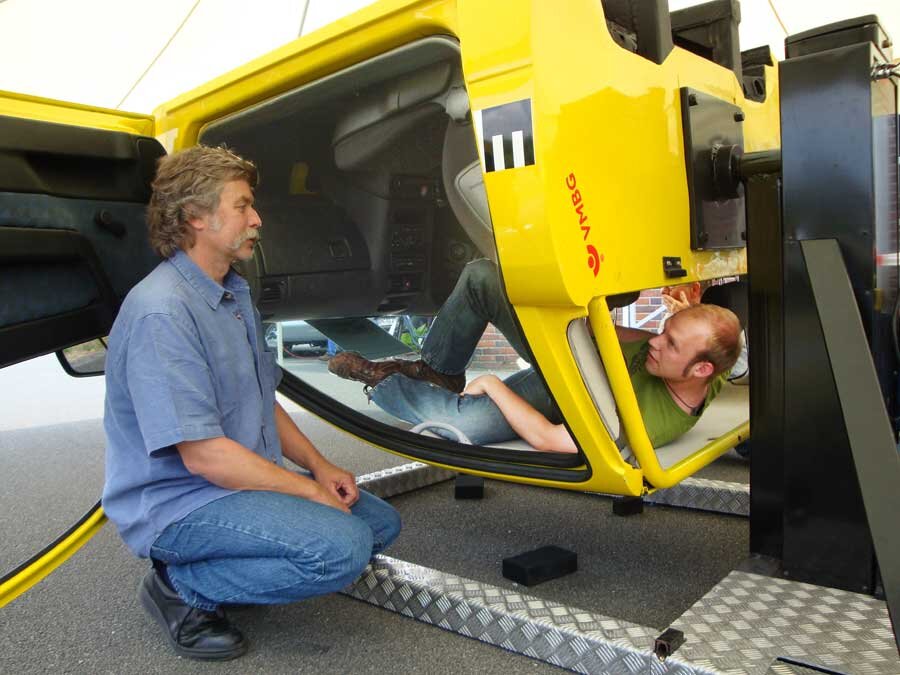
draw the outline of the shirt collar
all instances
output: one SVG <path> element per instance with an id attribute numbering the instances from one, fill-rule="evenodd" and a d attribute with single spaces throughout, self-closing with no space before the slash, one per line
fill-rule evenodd
<path id="1" fill-rule="evenodd" d="M 246 291 L 250 288 L 245 279 L 232 269 L 228 271 L 223 281 L 223 285 L 218 284 L 201 269 L 196 264 L 185 251 L 180 249 L 168 260 L 178 271 L 194 288 L 210 307 L 215 310 L 227 294 Z"/>

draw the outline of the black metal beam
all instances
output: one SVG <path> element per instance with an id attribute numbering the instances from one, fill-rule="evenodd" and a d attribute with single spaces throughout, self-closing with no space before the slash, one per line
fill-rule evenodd
<path id="1" fill-rule="evenodd" d="M 899 648 L 898 625 L 900 618 L 900 539 L 897 535 L 897 519 L 900 512 L 900 457 L 886 409 L 867 338 L 838 242 L 834 239 L 800 241 L 826 346 L 871 534 L 880 568 L 895 639 Z"/>

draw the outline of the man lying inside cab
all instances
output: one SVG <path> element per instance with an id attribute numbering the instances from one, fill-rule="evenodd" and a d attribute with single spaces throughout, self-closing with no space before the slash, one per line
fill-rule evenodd
<path id="1" fill-rule="evenodd" d="M 370 400 L 390 414 L 411 423 L 438 422 L 457 428 L 472 444 L 486 445 L 522 438 L 538 451 L 574 453 L 578 451 L 546 386 L 533 368 L 522 369 L 501 381 L 496 375 L 483 375 L 466 384 L 465 369 L 488 323 L 495 325 L 522 358 L 529 358 L 514 322 L 511 308 L 501 290 L 498 270 L 491 260 L 469 262 L 426 337 L 419 361 L 395 360 L 372 362 L 353 352 L 340 353 L 329 362 L 329 371 L 343 378 L 364 382 Z M 651 444 L 655 447 L 666 445 L 691 429 L 718 392 L 740 352 L 740 322 L 730 310 L 715 305 L 691 304 L 685 295 L 680 302 L 669 305 L 680 310 L 669 318 L 661 334 L 617 326 L 617 333 Z"/>

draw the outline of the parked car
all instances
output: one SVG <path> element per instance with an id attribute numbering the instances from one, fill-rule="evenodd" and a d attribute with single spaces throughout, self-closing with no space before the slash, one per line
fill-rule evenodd
<path id="1" fill-rule="evenodd" d="M 327 347 L 327 337 L 304 320 L 282 321 L 282 340 L 284 348 L 290 351 L 310 350 L 323 353 Z M 265 334 L 265 340 L 269 348 L 275 350 L 277 349 L 277 325 L 273 323 L 267 326 Z"/>

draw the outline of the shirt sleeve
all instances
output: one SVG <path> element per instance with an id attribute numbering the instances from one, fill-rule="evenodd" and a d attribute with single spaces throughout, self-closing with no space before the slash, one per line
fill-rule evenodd
<path id="1" fill-rule="evenodd" d="M 128 386 L 146 452 L 151 454 L 180 442 L 223 436 L 221 414 L 218 408 L 213 380 L 199 336 L 193 329 L 167 314 L 160 313 L 147 315 L 136 322 L 129 340 L 126 369 Z"/>

